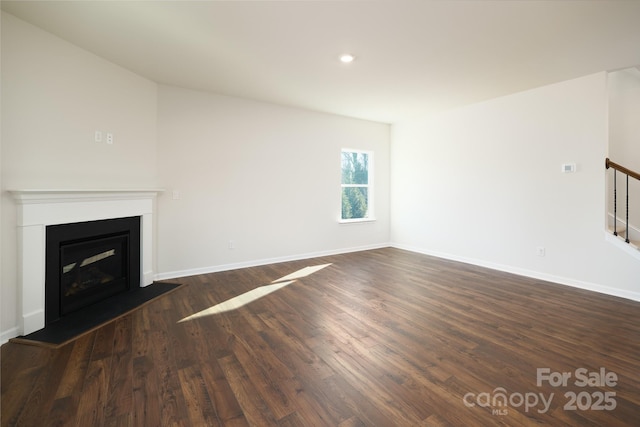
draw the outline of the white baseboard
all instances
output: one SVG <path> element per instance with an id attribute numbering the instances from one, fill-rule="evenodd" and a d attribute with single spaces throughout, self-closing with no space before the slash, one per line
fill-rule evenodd
<path id="1" fill-rule="evenodd" d="M 142 282 L 140 286 L 145 287 L 153 283 L 154 279 L 154 275 L 153 271 L 146 271 L 144 272 L 143 273 Z"/>
<path id="2" fill-rule="evenodd" d="M 279 257 L 245 261 L 237 263 L 225 264 L 211 266 L 199 268 L 176 271 L 155 274 L 156 280 L 168 280 L 177 278 L 225 271 L 258 266 L 278 263 L 292 261 L 308 259 L 326 256 L 336 255 L 354 252 L 391 247 L 389 243 L 378 244 L 355 247 L 315 252 Z"/>
<path id="3" fill-rule="evenodd" d="M 629 238 L 633 240 L 640 240 L 640 228 L 632 224 L 629 224 Z M 616 230 L 620 236 L 625 236 L 626 227 L 626 223 L 624 219 L 618 217 L 616 223 Z M 614 218 L 613 213 L 609 212 L 608 215 L 608 226 L 613 228 Z"/>
<path id="4" fill-rule="evenodd" d="M 17 326 L 6 331 L 3 331 L 0 335 L 0 345 L 2 345 L 6 343 L 12 338 L 19 336 L 19 329 Z"/>
<path id="5" fill-rule="evenodd" d="M 463 257 L 451 254 L 428 250 L 405 245 L 392 243 L 391 247 L 410 251 L 440 258 L 456 261 L 522 276 L 586 290 L 640 302 L 640 293 L 577 280 L 526 269 L 500 264 L 490 262 L 478 259 Z"/>
<path id="6" fill-rule="evenodd" d="M 629 255 L 639 260 L 640 260 L 640 251 L 637 246 L 633 243 L 627 243 L 619 236 L 615 236 L 611 233 L 605 230 L 605 240 L 615 246 Z"/>
<path id="7" fill-rule="evenodd" d="M 29 313 L 23 314 L 22 319 L 22 328 L 21 332 L 25 335 L 32 333 L 41 329 L 46 325 L 45 314 L 44 308 L 41 310 L 36 310 Z"/>

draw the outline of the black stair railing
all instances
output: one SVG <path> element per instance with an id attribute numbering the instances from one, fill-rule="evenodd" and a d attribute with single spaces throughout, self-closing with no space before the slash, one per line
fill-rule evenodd
<path id="1" fill-rule="evenodd" d="M 610 168 L 614 170 L 614 225 L 613 234 L 618 236 L 617 227 L 617 172 L 624 174 L 626 179 L 626 189 L 625 194 L 626 194 L 625 233 L 625 242 L 630 243 L 629 234 L 629 176 L 640 181 L 640 173 L 631 170 L 612 161 L 608 158 L 606 158 L 605 165 L 606 169 Z"/>

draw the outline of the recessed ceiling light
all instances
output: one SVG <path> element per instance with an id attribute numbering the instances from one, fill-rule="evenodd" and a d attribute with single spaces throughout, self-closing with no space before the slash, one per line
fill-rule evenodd
<path id="1" fill-rule="evenodd" d="M 350 54 L 344 54 L 340 56 L 340 61 L 344 63 L 350 63 L 354 61 L 355 57 L 354 55 Z"/>

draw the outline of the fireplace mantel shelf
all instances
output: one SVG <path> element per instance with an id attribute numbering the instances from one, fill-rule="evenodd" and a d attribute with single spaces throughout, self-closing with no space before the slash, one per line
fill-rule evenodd
<path id="1" fill-rule="evenodd" d="M 163 192 L 165 189 L 155 188 L 134 188 L 130 189 L 24 189 L 8 190 L 17 202 L 22 204 L 33 203 L 46 203 L 52 201 L 64 202 L 67 201 L 82 201 L 100 199 L 100 200 L 113 199 L 137 199 L 141 197 L 155 196 Z"/>

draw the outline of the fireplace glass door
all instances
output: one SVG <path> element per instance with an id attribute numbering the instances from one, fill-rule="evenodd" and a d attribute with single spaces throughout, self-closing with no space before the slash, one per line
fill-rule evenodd
<path id="1" fill-rule="evenodd" d="M 95 302 L 124 291 L 128 289 L 127 271 L 128 249 L 128 234 L 110 236 L 83 242 L 64 243 L 60 248 L 61 293 L 60 298 L 62 316 Z"/>

